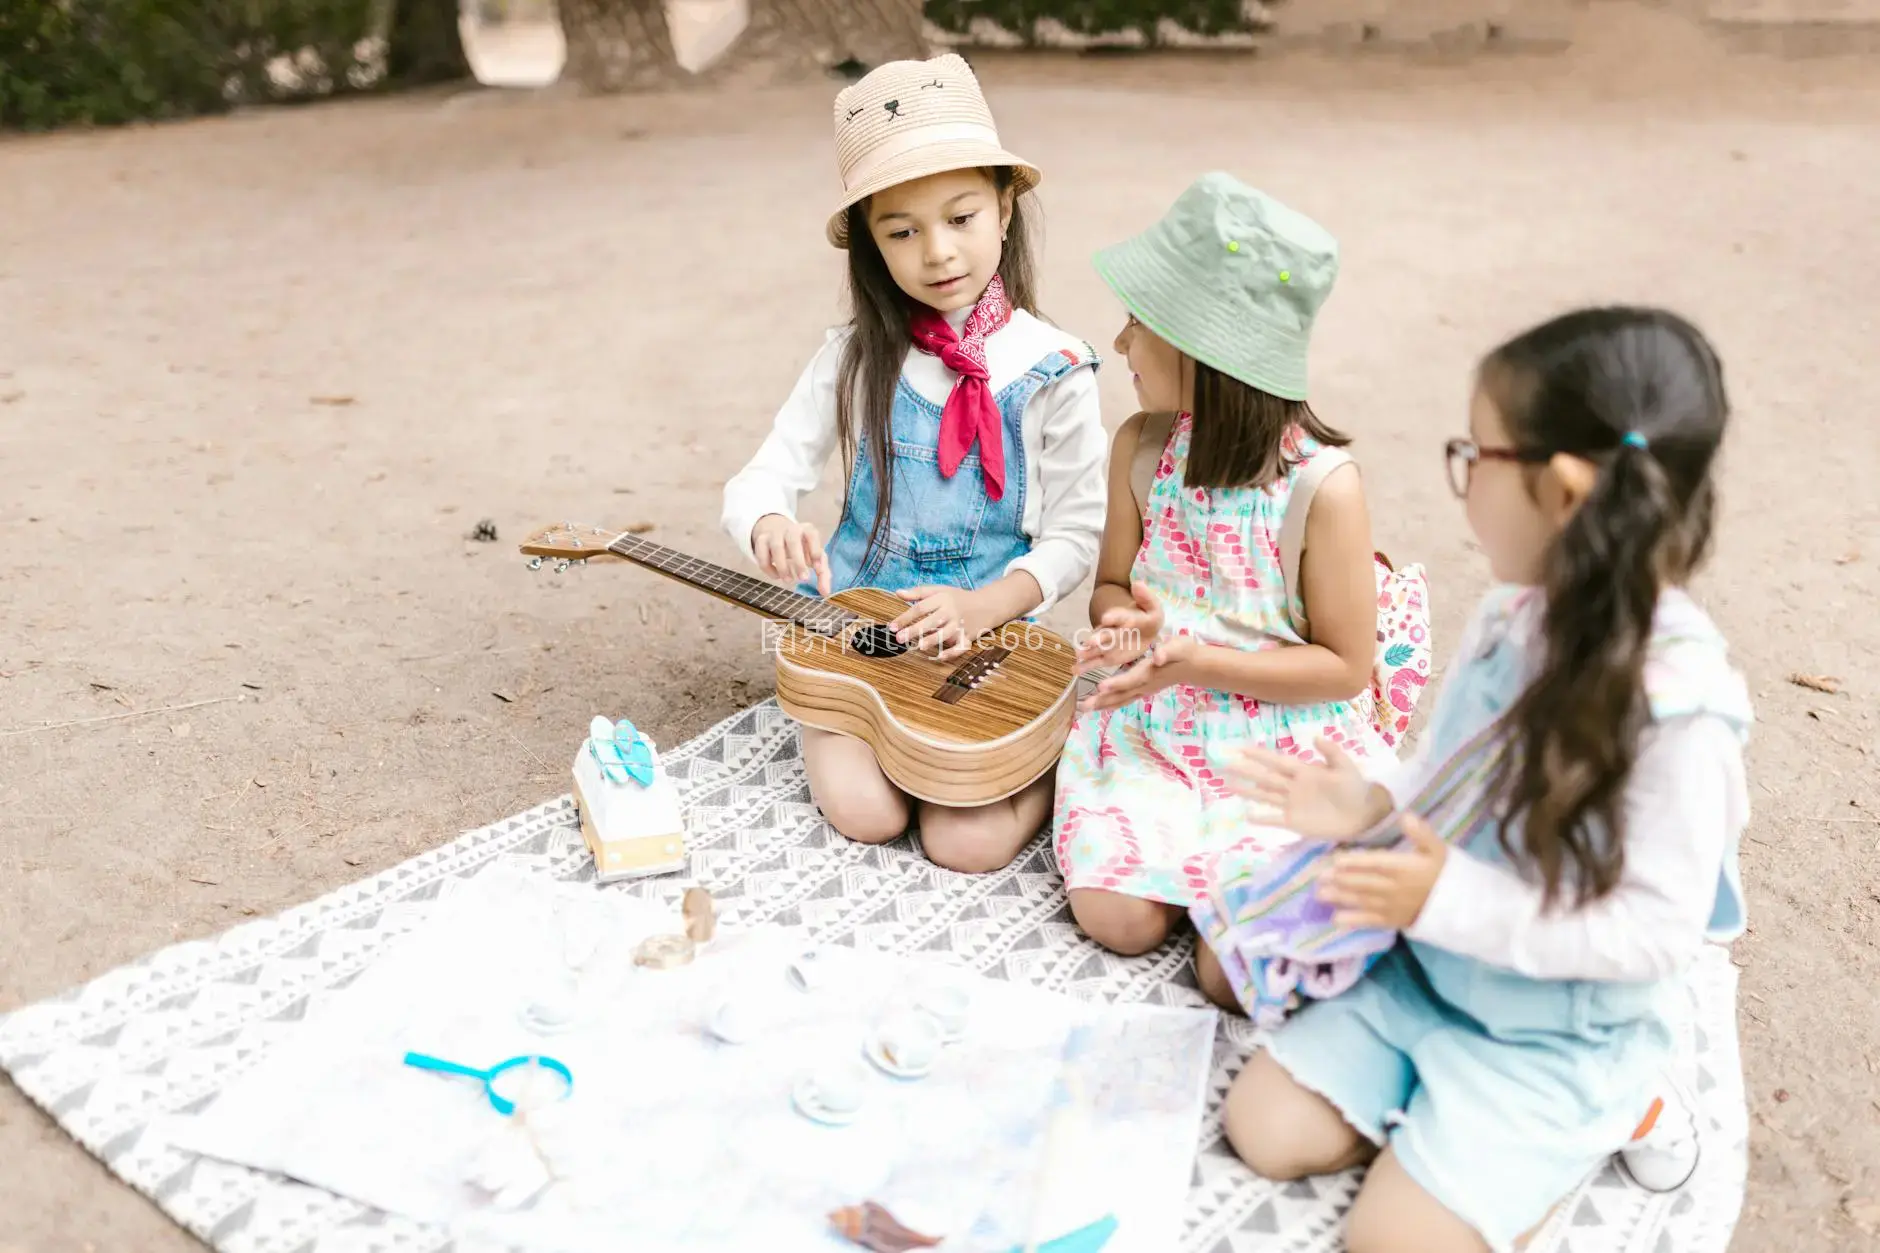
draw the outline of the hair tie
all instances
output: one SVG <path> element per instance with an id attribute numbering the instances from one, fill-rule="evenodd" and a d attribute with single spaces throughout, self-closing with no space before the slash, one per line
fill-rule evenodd
<path id="1" fill-rule="evenodd" d="M 1623 445 L 1640 450 L 1648 450 L 1650 445 L 1647 437 L 1642 433 L 1636 430 L 1631 430 L 1623 434 L 1620 441 Z"/>

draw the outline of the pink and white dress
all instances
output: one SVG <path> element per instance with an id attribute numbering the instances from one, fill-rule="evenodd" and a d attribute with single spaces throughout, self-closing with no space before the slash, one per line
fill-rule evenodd
<path id="1" fill-rule="evenodd" d="M 1097 889 L 1187 907 L 1205 890 L 1213 861 L 1225 853 L 1265 854 L 1296 839 L 1289 830 L 1251 822 L 1246 802 L 1228 789 L 1225 771 L 1241 749 L 1254 744 L 1312 759 L 1315 739 L 1327 736 L 1358 757 L 1391 754 L 1368 712 L 1352 701 L 1282 706 L 1223 691 L 1177 685 L 1120 709 L 1077 715 L 1057 775 L 1055 849 L 1068 889 Z M 1193 420 L 1182 414 L 1174 422 L 1150 491 L 1142 542 L 1131 575 L 1149 586 L 1164 608 L 1164 634 L 1188 634 L 1201 643 L 1253 650 L 1301 644 L 1284 584 L 1279 546 L 1282 523 L 1299 468 L 1322 448 L 1297 428 L 1287 438 L 1285 451 L 1299 462 L 1284 479 L 1263 487 L 1204 489 L 1182 485 Z"/>

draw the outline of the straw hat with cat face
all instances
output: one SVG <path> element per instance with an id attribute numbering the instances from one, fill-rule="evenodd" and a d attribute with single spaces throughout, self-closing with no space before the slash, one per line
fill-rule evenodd
<path id="1" fill-rule="evenodd" d="M 838 164 L 843 184 L 842 199 L 827 225 L 827 238 L 838 248 L 848 247 L 848 210 L 870 196 L 904 182 L 944 172 L 983 167 L 1011 167 L 1015 196 L 1030 190 L 1042 180 L 1039 169 L 1003 148 L 991 114 L 968 62 L 955 53 L 928 59 L 887 62 L 841 92 L 835 100 L 834 117 Z"/>

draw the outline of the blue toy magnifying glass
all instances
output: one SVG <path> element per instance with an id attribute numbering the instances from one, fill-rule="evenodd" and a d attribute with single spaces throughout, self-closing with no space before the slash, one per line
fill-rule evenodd
<path id="1" fill-rule="evenodd" d="M 591 721 L 588 747 L 605 778 L 616 784 L 625 784 L 630 778 L 642 786 L 651 785 L 653 777 L 652 750 L 645 738 L 629 720 L 623 718 L 610 725 L 605 718 L 597 716 Z"/>
<path id="2" fill-rule="evenodd" d="M 509 1058 L 488 1069 L 480 1069 L 409 1051 L 403 1059 L 406 1065 L 421 1069 L 473 1078 L 483 1083 L 490 1104 L 503 1116 L 513 1115 L 517 1108 L 515 1099 L 498 1090 L 498 1079 L 504 1079 L 503 1087 L 518 1094 L 525 1090 L 533 1079 L 540 1083 L 542 1075 L 549 1077 L 544 1087 L 553 1092 L 552 1100 L 559 1101 L 570 1095 L 574 1079 L 568 1067 L 557 1059 L 539 1055 L 526 1055 Z"/>

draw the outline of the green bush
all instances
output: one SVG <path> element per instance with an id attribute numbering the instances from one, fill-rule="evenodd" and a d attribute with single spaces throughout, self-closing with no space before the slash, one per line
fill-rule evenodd
<path id="1" fill-rule="evenodd" d="M 1088 36 L 1115 35 L 1135 31 L 1153 43 L 1160 20 L 1166 18 L 1194 35 L 1209 36 L 1253 31 L 1260 28 L 1247 20 L 1242 0 L 925 0 L 924 11 L 929 20 L 943 30 L 959 34 L 966 32 L 975 18 L 986 18 L 998 27 L 1029 42 L 1035 38 L 1034 26 L 1040 19 L 1054 19 L 1075 33 Z"/>
<path id="2" fill-rule="evenodd" d="M 0 128 L 36 130 L 75 124 L 112 124 L 214 113 L 245 104 L 324 96 L 370 86 L 376 69 L 362 62 L 360 45 L 369 32 L 374 0 L 0 0 Z"/>

